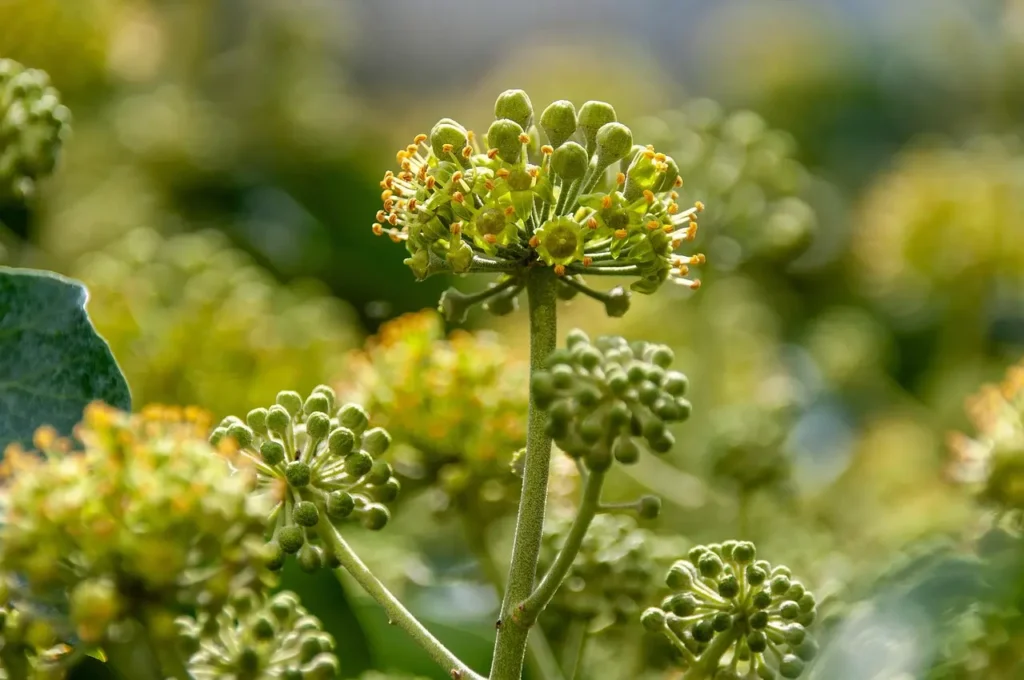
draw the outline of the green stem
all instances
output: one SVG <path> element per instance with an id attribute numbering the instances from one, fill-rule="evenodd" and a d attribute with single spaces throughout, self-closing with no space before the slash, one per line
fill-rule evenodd
<path id="1" fill-rule="evenodd" d="M 577 621 L 571 626 L 570 633 L 570 641 L 567 651 L 571 653 L 566 655 L 566 667 L 568 670 L 570 680 L 576 680 L 580 673 L 585 652 L 587 640 L 589 636 L 588 623 Z"/>
<path id="2" fill-rule="evenodd" d="M 632 265 L 610 266 L 605 266 L 594 264 L 588 267 L 574 264 L 567 267 L 568 272 L 575 274 L 593 276 L 637 276 L 643 273 L 638 266 Z"/>
<path id="3" fill-rule="evenodd" d="M 532 624 L 547 605 L 563 582 L 577 556 L 588 529 L 600 506 L 600 497 L 604 479 L 604 472 L 592 471 L 586 479 L 578 511 L 563 544 L 551 566 L 536 589 L 517 609 L 517 618 Z"/>
<path id="4" fill-rule="evenodd" d="M 718 669 L 721 658 L 737 640 L 740 634 L 738 628 L 734 627 L 727 631 L 716 635 L 708 647 L 700 656 L 698 663 L 690 667 L 683 676 L 682 680 L 709 680 L 713 678 Z"/>
<path id="5" fill-rule="evenodd" d="M 530 625 L 515 621 L 514 608 L 531 594 L 535 580 L 546 508 L 552 439 L 546 432 L 546 413 L 536 405 L 531 394 L 529 407 L 527 443 L 522 489 L 514 538 L 511 562 L 494 651 L 490 676 L 491 680 L 520 680 Z M 557 326 L 556 299 L 557 281 L 550 267 L 534 268 L 528 273 L 527 288 L 529 302 L 531 375 L 544 368 L 547 358 L 555 350 Z"/>
<path id="6" fill-rule="evenodd" d="M 316 530 L 324 544 L 338 560 L 342 566 L 371 597 L 381 605 L 388 617 L 389 623 L 396 625 L 407 633 L 455 680 L 484 680 L 460 660 L 427 630 L 372 573 L 351 548 L 333 525 L 322 516 Z"/>

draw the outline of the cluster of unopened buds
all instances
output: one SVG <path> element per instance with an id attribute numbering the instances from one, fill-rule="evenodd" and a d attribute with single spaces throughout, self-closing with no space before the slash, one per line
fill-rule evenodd
<path id="1" fill-rule="evenodd" d="M 10 59 L 0 59 L 0 199 L 9 196 L 21 199 L 30 196 L 34 191 L 36 181 L 52 172 L 57 162 L 62 145 L 69 131 L 70 112 L 60 101 L 58 92 L 50 85 L 49 77 L 44 71 L 29 69 Z"/>
<path id="2" fill-rule="evenodd" d="M 387 451 L 391 443 L 390 435 L 381 427 L 370 428 L 368 415 L 358 404 L 337 405 L 334 389 L 323 385 L 315 388 L 305 400 L 295 391 L 280 391 L 273 406 L 251 410 L 244 421 L 229 415 L 214 431 L 210 439 L 217 444 L 231 442 L 238 447 L 237 453 L 256 469 L 256 495 L 267 497 L 272 507 L 268 531 L 272 553 L 271 568 L 282 568 L 287 555 L 296 555 L 301 569 L 314 571 L 325 565 L 333 568 L 338 566 L 333 555 L 319 545 L 318 529 L 324 523 L 333 525 L 358 518 L 367 529 L 383 529 L 391 516 L 384 503 L 394 501 L 401 487 L 388 463 L 374 459 Z"/>
<path id="3" fill-rule="evenodd" d="M 334 639 L 322 629 L 320 621 L 306 612 L 294 593 L 284 592 L 265 598 L 246 589 L 233 594 L 229 604 L 214 615 L 204 613 L 195 618 L 178 618 L 179 640 L 188 663 L 189 674 L 196 680 L 279 678 L 283 680 L 331 680 L 339 675 L 339 665 L 334 653 Z"/>
<path id="4" fill-rule="evenodd" d="M 638 461 L 641 450 L 639 440 L 643 440 L 652 451 L 665 454 L 675 443 L 666 425 L 684 420 L 690 415 L 691 405 L 684 397 L 688 384 L 686 375 L 668 369 L 675 358 L 669 347 L 641 341 L 630 343 L 618 336 L 604 336 L 592 343 L 585 333 L 576 329 L 567 336 L 566 348 L 555 351 L 548 360 L 546 369 L 535 373 L 531 386 L 536 404 L 548 412 L 548 430 L 560 448 L 573 458 L 581 459 L 590 470 L 606 471 L 614 460 L 627 465 Z"/>
<path id="5" fill-rule="evenodd" d="M 817 645 L 806 630 L 816 617 L 816 599 L 786 568 L 756 559 L 755 546 L 748 542 L 729 541 L 691 549 L 686 559 L 675 562 L 668 571 L 666 583 L 672 592 L 659 606 L 646 609 L 641 618 L 643 625 L 651 632 L 664 634 L 677 649 L 687 669 L 686 677 L 722 680 L 796 678 L 801 675 L 807 662 L 817 656 Z"/>
<path id="6" fill-rule="evenodd" d="M 506 277 L 471 303 L 502 293 L 504 301 L 497 304 L 499 312 L 507 311 L 524 284 L 522 274 L 533 265 L 551 266 L 563 285 L 605 302 L 605 294 L 588 288 L 582 280 L 583 275 L 616 275 L 636 278 L 630 289 L 650 294 L 668 279 L 696 289 L 700 280 L 688 278 L 690 265 L 704 263 L 704 255 L 680 256 L 674 252 L 696 234 L 701 202 L 683 210 L 677 202 L 682 181 L 676 161 L 650 146 L 635 145 L 631 130 L 618 121 L 614 109 L 607 103 L 589 100 L 578 109 L 567 100 L 552 102 L 535 122 L 531 99 L 522 90 L 509 90 L 500 95 L 484 143 L 455 120 L 443 119 L 397 154 L 400 172 L 388 172 L 381 183 L 383 204 L 372 230 L 406 245 L 411 255 L 406 261 L 419 279 L 438 272 L 502 272 Z"/>

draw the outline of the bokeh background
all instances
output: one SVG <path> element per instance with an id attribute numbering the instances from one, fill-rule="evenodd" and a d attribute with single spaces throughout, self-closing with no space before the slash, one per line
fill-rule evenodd
<path id="1" fill-rule="evenodd" d="M 829 680 L 1020 677 L 1018 666 L 996 676 L 983 652 L 949 651 L 975 642 L 960 624 L 978 595 L 941 547 L 965 543 L 984 511 L 946 476 L 946 432 L 969 428 L 962 401 L 983 382 L 997 379 L 1024 351 L 1024 6 L 1022 0 L 674 0 L 481 3 L 461 0 L 0 0 L 0 55 L 47 71 L 75 116 L 60 168 L 30 200 L 0 204 L 0 263 L 54 269 L 88 283 L 90 311 L 129 378 L 137 402 L 196 403 L 224 416 L 272 402 L 277 389 L 307 390 L 322 381 L 359 391 L 412 379 L 421 364 L 402 366 L 404 353 L 352 356 L 381 326 L 404 314 L 433 307 L 445 286 L 480 284 L 436 278 L 416 284 L 399 247 L 371 233 L 383 172 L 394 165 L 394 152 L 443 115 L 483 129 L 499 91 L 526 88 L 538 108 L 555 99 L 610 101 L 638 138 L 675 157 L 684 173 L 684 200 L 706 202 L 699 247 L 709 256 L 701 291 L 668 290 L 637 300 L 625 319 L 607 319 L 585 299 L 564 305 L 561 327 L 667 342 L 691 381 L 694 416 L 677 430 L 677 449 L 617 474 L 610 493 L 624 499 L 654 491 L 666 502 L 660 519 L 642 523 L 649 544 L 751 538 L 770 561 L 789 564 L 824 600 L 825 654 L 812 672 Z M 459 357 L 485 356 L 493 370 L 473 373 L 464 392 L 420 406 L 377 389 L 375 407 L 397 424 L 410 415 L 441 441 L 438 418 L 469 428 L 439 453 L 412 431 L 395 453 L 407 479 L 406 497 L 386 532 L 354 536 L 369 562 L 444 639 L 483 669 L 489 657 L 500 572 L 506 550 L 516 485 L 502 465 L 472 463 L 495 418 L 516 414 L 527 340 L 523 313 L 495 319 L 480 310 L 464 328 L 484 335 L 445 344 L 437 318 L 386 336 L 385 349 L 413 333 L 429 346 L 441 383 Z M 286 575 L 337 637 L 344 672 L 353 678 L 369 670 L 444 677 L 353 588 L 341 588 L 329 575 L 311 582 Z M 581 616 L 590 639 L 577 678 L 639 678 L 638 665 L 618 669 L 612 662 L 649 653 L 649 642 L 608 622 L 606 613 Z M 554 656 L 576 625 L 559 619 L 546 625 Z M 467 461 L 461 475 L 440 474 L 429 462 L 445 455 Z M 477 536 L 464 518 L 486 506 L 487 535 Z M 574 484 L 570 465 L 555 488 L 571 507 Z M 511 458 L 519 432 L 509 424 L 507 449 L 487 456 Z M 509 392 L 498 407 L 479 408 L 498 390 Z M 651 662 L 651 677 L 676 677 Z"/>

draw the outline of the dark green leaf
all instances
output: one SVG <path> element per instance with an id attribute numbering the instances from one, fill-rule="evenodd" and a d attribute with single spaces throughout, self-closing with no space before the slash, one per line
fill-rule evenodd
<path id="1" fill-rule="evenodd" d="M 28 447 L 35 429 L 44 424 L 53 425 L 62 435 L 68 435 L 75 424 L 80 421 L 84 406 L 98 399 L 120 409 L 130 410 L 131 404 L 128 386 L 107 344 L 96 332 L 85 310 L 87 291 L 81 283 L 48 272 L 0 267 L 0 453 L 9 443 L 18 442 Z"/>

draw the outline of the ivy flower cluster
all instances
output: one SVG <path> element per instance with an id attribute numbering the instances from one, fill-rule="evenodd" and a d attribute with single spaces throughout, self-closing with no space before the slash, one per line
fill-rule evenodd
<path id="1" fill-rule="evenodd" d="M 528 389 L 527 366 L 511 359 L 493 334 L 456 331 L 446 338 L 440 314 L 431 310 L 405 315 L 383 325 L 363 351 L 350 356 L 338 394 L 364 405 L 372 418 L 388 430 L 394 439 L 396 468 L 412 481 L 437 482 L 452 506 L 475 513 L 503 512 L 515 503 L 518 480 L 510 470 L 514 452 L 525 446 L 526 430 L 523 417 L 527 410 Z"/>
<path id="2" fill-rule="evenodd" d="M 11 197 L 18 199 L 30 197 L 35 191 L 36 182 L 54 171 L 62 146 L 70 130 L 70 112 L 60 101 L 59 93 L 50 85 L 49 77 L 44 71 L 26 68 L 18 62 L 8 59 L 0 59 L 0 199 Z"/>
<path id="3" fill-rule="evenodd" d="M 508 90 L 497 97 L 494 118 L 483 141 L 456 121 L 442 118 L 427 134 L 420 134 L 397 154 L 398 172 L 388 171 L 381 182 L 383 206 L 373 226 L 374 232 L 405 244 L 411 256 L 406 261 L 418 279 L 439 272 L 506 272 L 506 278 L 492 292 L 513 295 L 524 286 L 522 274 L 531 266 L 549 266 L 566 283 L 582 289 L 583 274 L 633 276 L 632 290 L 650 294 L 668 280 L 696 289 L 700 280 L 688 278 L 689 266 L 704 262 L 704 255 L 682 256 L 674 252 L 695 237 L 701 202 L 683 210 L 677 202 L 682 181 L 676 161 L 651 147 L 635 144 L 631 130 L 618 121 L 612 105 L 590 100 L 578 109 L 564 99 L 548 105 L 536 120 L 530 99 L 522 90 Z"/>
<path id="4" fill-rule="evenodd" d="M 965 402 L 967 413 L 976 430 L 974 437 L 958 432 L 948 434 L 948 443 L 952 456 L 948 470 L 952 479 L 977 490 L 982 500 L 1004 511 L 1011 511 L 1018 515 L 1024 508 L 1024 361 L 1010 368 L 1004 380 L 999 385 L 985 385 Z"/>
<path id="5" fill-rule="evenodd" d="M 351 403 L 339 406 L 333 389 L 321 384 L 304 399 L 295 391 L 280 391 L 273 406 L 251 410 L 244 420 L 228 415 L 212 433 L 210 441 L 227 446 L 237 446 L 237 455 L 252 465 L 256 475 L 256 495 L 265 498 L 272 507 L 269 516 L 269 543 L 272 553 L 271 568 L 282 568 L 288 555 L 296 555 L 301 569 L 312 572 L 324 566 L 337 567 L 333 554 L 319 546 L 318 527 L 325 523 L 336 526 L 345 521 L 358 520 L 368 529 L 379 530 L 389 522 L 390 512 L 384 504 L 393 501 L 399 493 L 400 485 L 388 463 L 375 459 L 387 451 L 391 443 L 391 436 L 381 427 L 370 427 L 369 417 L 361 406 Z"/>
<path id="6" fill-rule="evenodd" d="M 129 415 L 97 403 L 88 407 L 74 435 L 84 448 L 79 451 L 48 427 L 38 430 L 33 441 L 38 452 L 27 452 L 12 444 L 3 457 L 3 523 L 0 529 L 0 562 L 11 577 L 12 596 L 39 611 L 56 610 L 66 614 L 72 630 L 55 629 L 65 639 L 72 636 L 88 644 L 103 644 L 119 624 L 134 621 L 147 627 L 154 638 L 173 637 L 173 619 L 183 607 L 217 610 L 238 589 L 265 585 L 268 575 L 262 536 L 266 511 L 251 497 L 252 469 L 231 466 L 206 440 L 210 417 L 196 410 L 150 407 L 142 415 Z"/>
<path id="7" fill-rule="evenodd" d="M 627 465 L 639 460 L 642 440 L 655 453 L 666 453 L 674 444 L 674 438 L 666 426 L 687 419 L 691 411 L 690 402 L 685 398 L 688 382 L 684 374 L 669 369 L 674 359 L 672 350 L 665 346 L 641 341 L 630 343 L 618 336 L 604 336 L 592 343 L 585 333 L 576 329 L 567 336 L 566 348 L 555 351 L 548 360 L 546 370 L 535 373 L 531 386 L 536 404 L 548 411 L 548 430 L 560 448 L 573 458 L 580 459 L 593 471 L 607 470 L 614 460 Z"/>
<path id="8" fill-rule="evenodd" d="M 634 622 L 643 605 L 655 595 L 660 586 L 658 574 L 667 562 L 665 556 L 671 548 L 676 555 L 680 540 L 658 536 L 638 526 L 635 518 L 618 514 L 598 514 L 591 524 L 569 573 L 540 618 L 545 628 L 563 634 L 573 622 L 581 622 L 594 632 L 616 628 Z M 552 517 L 545 526 L 539 567 L 542 572 L 552 562 L 564 543 L 572 524 L 570 514 Z"/>
<path id="9" fill-rule="evenodd" d="M 768 562 L 756 559 L 755 546 L 748 542 L 729 541 L 691 549 L 686 559 L 676 561 L 667 572 L 666 583 L 673 592 L 663 600 L 660 606 L 647 609 L 640 618 L 648 631 L 664 634 L 677 649 L 688 671 L 687 678 L 713 678 L 721 680 L 757 677 L 765 680 L 798 678 L 817 651 L 817 645 L 806 630 L 816 617 L 816 598 L 783 566 L 772 567 Z"/>
<path id="10" fill-rule="evenodd" d="M 340 672 L 338 661 L 334 654 L 334 639 L 322 629 L 320 621 L 306 612 L 292 592 L 282 592 L 270 597 L 262 597 L 247 589 L 232 594 L 231 602 L 216 614 L 202 613 L 196 618 L 181 617 L 176 621 L 181 643 L 188 656 L 188 671 L 197 680 L 280 678 L 284 680 L 334 680 Z"/>

